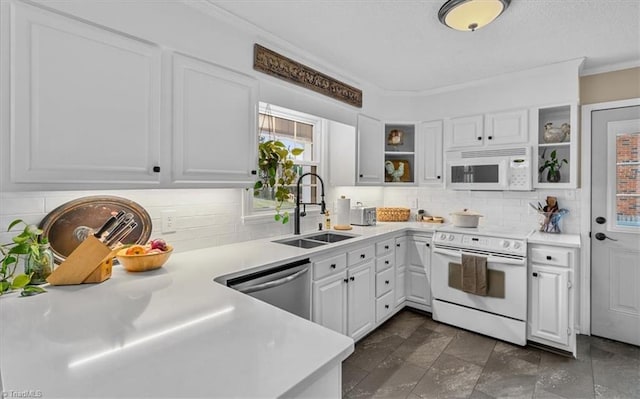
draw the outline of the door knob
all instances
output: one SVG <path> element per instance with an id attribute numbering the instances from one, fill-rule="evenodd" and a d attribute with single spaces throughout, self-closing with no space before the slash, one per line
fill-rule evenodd
<path id="1" fill-rule="evenodd" d="M 602 217 L 603 216 L 598 216 L 595 220 L 597 224 L 602 224 L 606 223 L 606 218 Z"/>
<path id="2" fill-rule="evenodd" d="M 602 241 L 606 239 L 608 239 L 612 241 L 617 241 L 619 240 L 608 237 L 606 234 L 599 232 L 595 234 L 595 238 L 600 241 Z"/>

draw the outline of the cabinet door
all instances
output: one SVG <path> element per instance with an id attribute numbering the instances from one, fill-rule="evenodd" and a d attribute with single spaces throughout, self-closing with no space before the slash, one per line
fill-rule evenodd
<path id="1" fill-rule="evenodd" d="M 41 190 L 44 183 L 52 183 L 50 188 L 63 189 L 103 183 L 114 184 L 121 187 L 149 187 L 160 182 L 159 173 L 154 172 L 154 166 L 160 166 L 160 48 L 150 43 L 17 2 L 13 6 L 12 18 L 11 117 L 10 141 L 13 145 L 10 156 L 11 183 L 39 183 L 32 185 Z M 19 185 L 17 189 L 29 189 L 28 185 Z"/>
<path id="2" fill-rule="evenodd" d="M 517 143 L 526 143 L 528 140 L 528 110 L 519 110 L 517 111 L 487 114 L 485 117 L 485 125 L 484 134 L 486 145 L 497 145 Z"/>
<path id="3" fill-rule="evenodd" d="M 455 118 L 446 121 L 445 125 L 447 133 L 445 136 L 447 145 L 446 144 L 447 149 L 455 147 L 462 147 L 479 146 L 483 145 L 483 116 L 481 115 L 467 117 Z"/>
<path id="4" fill-rule="evenodd" d="M 358 115 L 357 132 L 357 176 L 356 180 L 358 184 L 381 184 L 384 180 L 383 171 L 384 173 L 384 141 L 383 137 L 384 133 L 382 122 L 364 115 Z"/>
<path id="5" fill-rule="evenodd" d="M 245 187 L 252 184 L 255 179 L 251 172 L 256 166 L 257 136 L 257 83 L 255 79 L 203 61 L 181 55 L 174 54 L 174 107 L 173 155 L 174 163 L 173 181 L 180 183 L 206 182 L 210 184 L 223 183 L 228 186 L 234 183 Z"/>
<path id="6" fill-rule="evenodd" d="M 323 326 L 343 334 L 347 334 L 347 273 L 344 272 L 313 283 L 312 314 L 312 321 Z"/>
<path id="7" fill-rule="evenodd" d="M 531 282 L 530 302 L 530 336 L 536 337 L 558 343 L 565 346 L 569 344 L 569 291 L 568 286 L 570 270 L 560 268 L 544 266 L 533 264 L 531 268 L 531 274 L 529 278 Z"/>
<path id="8" fill-rule="evenodd" d="M 407 237 L 400 237 L 395 240 L 396 249 L 395 254 L 396 274 L 394 292 L 395 290 L 395 305 L 400 306 L 406 299 L 406 288 L 407 284 L 406 275 L 407 251 Z"/>
<path id="9" fill-rule="evenodd" d="M 431 269 L 430 258 L 431 251 L 430 246 L 430 239 L 421 237 L 409 238 L 408 245 L 408 258 L 407 281 L 407 300 L 429 305 L 431 301 L 431 290 L 429 278 Z"/>
<path id="10" fill-rule="evenodd" d="M 348 335 L 356 340 L 364 335 L 373 328 L 375 307 L 375 287 L 374 264 L 372 260 L 360 266 L 348 271 Z"/>
<path id="11" fill-rule="evenodd" d="M 443 150 L 442 146 L 443 126 L 443 121 L 435 121 L 433 122 L 425 122 L 420 125 L 419 140 L 421 150 L 419 154 L 420 172 L 419 180 L 420 184 L 429 185 L 442 185 L 444 180 L 443 177 Z"/>

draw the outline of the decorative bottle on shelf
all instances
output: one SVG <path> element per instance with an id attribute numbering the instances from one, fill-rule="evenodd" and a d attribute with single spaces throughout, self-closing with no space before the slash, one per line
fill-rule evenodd
<path id="1" fill-rule="evenodd" d="M 330 230 L 331 228 L 331 221 L 328 209 L 325 213 L 325 228 L 326 230 Z"/>
<path id="2" fill-rule="evenodd" d="M 50 248 L 50 244 L 47 242 L 38 244 L 38 252 L 30 254 L 25 263 L 25 274 L 29 275 L 33 272 L 30 283 L 32 285 L 37 285 L 46 283 L 46 278 L 54 271 L 54 259 L 53 254 Z"/>

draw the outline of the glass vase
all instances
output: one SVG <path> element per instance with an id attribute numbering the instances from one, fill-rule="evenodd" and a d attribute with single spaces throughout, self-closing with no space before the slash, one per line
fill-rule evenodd
<path id="1" fill-rule="evenodd" d="M 46 283 L 46 278 L 53 272 L 54 266 L 54 258 L 49 243 L 44 244 L 40 244 L 38 248 L 39 250 L 37 255 L 33 253 L 28 256 L 25 265 L 25 274 L 29 274 L 33 273 L 29 284 L 33 285 L 37 285 Z"/>
<path id="2" fill-rule="evenodd" d="M 554 170 L 556 171 L 549 170 L 547 176 L 547 181 L 552 183 L 556 183 L 560 181 L 561 179 L 560 171 L 558 170 Z"/>

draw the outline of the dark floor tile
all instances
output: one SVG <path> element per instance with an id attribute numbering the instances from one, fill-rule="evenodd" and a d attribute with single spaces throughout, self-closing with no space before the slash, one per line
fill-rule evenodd
<path id="1" fill-rule="evenodd" d="M 405 362 L 400 358 L 393 356 L 389 356 L 385 361 L 380 364 L 349 392 L 346 396 L 348 398 L 406 398 L 420 379 L 425 374 L 426 370 Z"/>
<path id="2" fill-rule="evenodd" d="M 594 398 L 593 377 L 591 363 L 590 359 L 585 360 L 581 360 L 570 358 L 555 354 L 543 352 L 541 357 L 536 385 L 536 390 L 541 390 L 556 395 L 567 398 Z"/>
<path id="3" fill-rule="evenodd" d="M 459 358 L 463 360 L 475 363 L 481 366 L 485 364 L 494 348 L 497 340 L 494 339 L 462 330 L 459 330 L 457 334 L 452 340 L 445 350 L 445 353 Z"/>
<path id="4" fill-rule="evenodd" d="M 640 397 L 640 359 L 626 356 L 630 352 L 626 351 L 624 355 L 617 353 L 608 352 L 592 346 L 591 350 L 594 384 L 600 387 L 600 392 L 604 392 L 608 390 L 618 392 L 624 395 L 635 398 Z"/>
<path id="5" fill-rule="evenodd" d="M 465 398 L 470 396 L 477 381 L 482 371 L 482 367 L 477 365 L 443 353 L 434 363 L 414 389 L 413 393 L 418 395 L 423 398 Z"/>
<path id="6" fill-rule="evenodd" d="M 350 391 L 360 382 L 367 376 L 368 372 L 350 363 L 344 362 L 342 368 L 342 397 Z"/>
<path id="7" fill-rule="evenodd" d="M 613 388 L 601 386 L 596 383 L 594 387 L 595 391 L 595 397 L 605 399 L 623 399 L 636 398 L 639 396 L 629 396 L 628 394 L 620 392 Z"/>
<path id="8" fill-rule="evenodd" d="M 417 330 L 393 352 L 394 356 L 398 356 L 408 362 L 425 369 L 428 369 L 444 350 L 454 337 L 446 335 L 421 327 Z"/>
<path id="9" fill-rule="evenodd" d="M 397 335 L 388 333 L 384 331 L 380 331 L 376 331 L 356 344 L 354 352 L 345 362 L 358 367 L 368 372 L 372 371 L 375 367 L 383 361 L 404 342 L 404 339 Z"/>
<path id="10" fill-rule="evenodd" d="M 495 399 L 494 397 L 480 391 L 476 390 L 475 389 L 469 397 L 469 399 Z"/>
<path id="11" fill-rule="evenodd" d="M 597 337 L 586 337 L 589 341 L 591 349 L 592 348 L 598 349 L 602 351 L 626 357 L 635 359 L 640 360 L 640 347 L 627 344 L 603 338 Z M 592 357 L 598 357 L 599 353 L 595 353 L 597 354 L 592 354 Z"/>
<path id="12" fill-rule="evenodd" d="M 419 327 L 426 322 L 428 316 L 405 309 L 401 311 L 377 329 L 387 333 L 394 334 L 406 339 Z"/>
<path id="13" fill-rule="evenodd" d="M 474 389 L 493 397 L 532 398 L 537 380 L 538 365 L 540 360 L 540 355 L 525 348 L 521 348 L 501 342 L 498 342 L 490 356 Z"/>
<path id="14" fill-rule="evenodd" d="M 550 392 L 546 391 L 538 386 L 536 386 L 533 397 L 533 399 L 568 399 L 564 397 L 554 394 Z"/>

